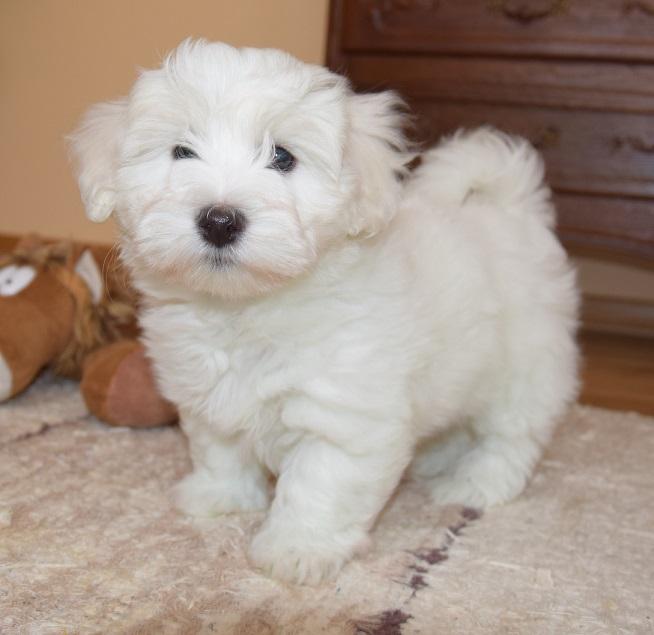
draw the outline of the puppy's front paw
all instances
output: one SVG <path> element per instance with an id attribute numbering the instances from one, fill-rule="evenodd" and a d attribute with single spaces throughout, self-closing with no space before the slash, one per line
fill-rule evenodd
<path id="1" fill-rule="evenodd" d="M 259 511 L 267 508 L 269 501 L 269 494 L 265 483 L 253 482 L 238 482 L 227 479 L 217 480 L 205 472 L 197 471 L 188 475 L 174 487 L 172 492 L 174 503 L 179 510 L 188 515 L 199 517 L 213 517 L 223 514 L 248 511 Z"/>
<path id="2" fill-rule="evenodd" d="M 334 578 L 346 562 L 357 551 L 361 551 L 369 544 L 365 534 L 357 532 L 355 536 L 343 533 L 321 538 L 306 531 L 285 527 L 276 526 L 272 523 L 267 523 L 261 531 L 254 537 L 248 554 L 253 564 L 272 577 L 289 583 L 316 585 L 326 580 Z"/>

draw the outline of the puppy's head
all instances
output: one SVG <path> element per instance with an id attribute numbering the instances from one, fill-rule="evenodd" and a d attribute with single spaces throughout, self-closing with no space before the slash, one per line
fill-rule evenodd
<path id="1" fill-rule="evenodd" d="M 128 98 L 93 107 L 71 138 L 84 205 L 91 220 L 101 221 L 116 213 L 125 257 L 134 270 L 152 280 L 224 297 L 246 297 L 264 293 L 306 273 L 334 243 L 375 234 L 388 223 L 396 208 L 401 177 L 407 158 L 398 98 L 392 93 L 355 96 L 344 79 L 320 67 L 304 64 L 280 51 L 235 48 L 201 41 L 186 41 L 166 59 L 161 69 L 142 72 Z"/>

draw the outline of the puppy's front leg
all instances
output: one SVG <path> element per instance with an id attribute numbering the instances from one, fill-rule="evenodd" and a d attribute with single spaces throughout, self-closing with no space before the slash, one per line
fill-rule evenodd
<path id="1" fill-rule="evenodd" d="M 368 543 L 368 531 L 398 482 L 409 460 L 411 449 L 406 441 L 397 435 L 388 436 L 379 444 L 379 430 L 374 431 L 368 448 L 359 446 L 352 451 L 323 438 L 308 436 L 292 451 L 282 467 L 270 513 L 251 545 L 250 554 L 253 563 L 275 577 L 289 582 L 315 584 L 326 578 L 333 577 L 354 553 L 365 548 Z"/>
<path id="2" fill-rule="evenodd" d="M 181 422 L 188 439 L 194 470 L 175 486 L 173 493 L 176 505 L 183 512 L 190 515 L 208 517 L 233 512 L 263 510 L 269 505 L 269 486 L 265 472 L 250 452 L 246 451 L 238 438 L 227 439 L 217 433 L 210 425 L 189 416 L 182 416 Z"/>

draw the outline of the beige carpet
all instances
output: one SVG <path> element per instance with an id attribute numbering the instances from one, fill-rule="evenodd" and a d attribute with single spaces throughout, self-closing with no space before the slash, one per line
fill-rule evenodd
<path id="1" fill-rule="evenodd" d="M 189 469 L 184 440 L 176 428 L 141 431 L 109 428 L 87 417 L 74 384 L 45 379 L 20 398 L 0 407 L 0 634 L 143 633 L 297 634 L 344 633 L 377 635 L 511 633 L 654 633 L 654 419 L 578 406 L 562 427 L 527 492 L 515 502 L 480 515 L 471 509 L 433 507 L 418 484 L 404 482 L 374 530 L 375 548 L 366 557 L 348 565 L 336 581 L 317 589 L 285 586 L 257 574 L 244 559 L 244 546 L 262 518 L 258 514 L 198 522 L 177 515 L 167 500 L 168 488 Z"/>

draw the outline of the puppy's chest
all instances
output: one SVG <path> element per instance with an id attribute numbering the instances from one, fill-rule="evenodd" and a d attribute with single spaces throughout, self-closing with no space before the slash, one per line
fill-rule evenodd
<path id="1" fill-rule="evenodd" d="M 248 429 L 252 433 L 258 428 L 270 428 L 279 418 L 279 412 L 283 398 L 297 383 L 303 375 L 301 357 L 289 346 L 279 346 L 264 334 L 248 332 L 222 324 L 197 324 L 195 328 L 188 328 L 173 329 L 169 336 L 153 354 L 164 392 L 183 412 L 201 418 L 227 433 Z"/>

